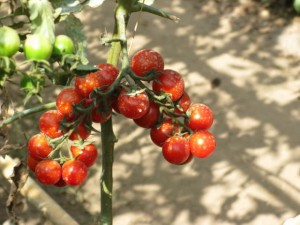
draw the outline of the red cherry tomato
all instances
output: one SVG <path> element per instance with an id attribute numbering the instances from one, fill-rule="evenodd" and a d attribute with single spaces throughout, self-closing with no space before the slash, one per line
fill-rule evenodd
<path id="1" fill-rule="evenodd" d="M 84 77 L 76 77 L 75 80 L 75 88 L 76 92 L 80 94 L 82 97 L 86 98 L 90 97 L 89 96 L 95 88 L 99 88 L 104 86 L 104 80 L 102 77 L 102 76 L 95 72 L 96 73 L 91 73 L 87 75 Z"/>
<path id="2" fill-rule="evenodd" d="M 27 160 L 27 164 L 30 170 L 34 172 L 35 170 L 36 165 L 42 160 L 37 160 L 33 158 L 29 155 L 28 154 Z"/>
<path id="3" fill-rule="evenodd" d="M 138 119 L 135 119 L 134 122 L 139 126 L 145 128 L 150 128 L 156 125 L 157 122 L 159 118 L 160 113 L 159 108 L 159 107 L 156 103 L 152 102 L 150 102 L 148 111 L 147 112 L 145 115 Z"/>
<path id="4" fill-rule="evenodd" d="M 52 148 L 49 144 L 46 138 L 43 134 L 36 134 L 30 138 L 27 144 L 27 146 L 29 153 L 32 158 L 36 160 L 40 160 L 46 158 L 52 150 Z"/>
<path id="5" fill-rule="evenodd" d="M 58 182 L 54 184 L 55 186 L 59 187 L 63 187 L 67 185 L 63 179 L 61 178 Z"/>
<path id="6" fill-rule="evenodd" d="M 74 132 L 73 131 L 69 137 L 70 140 L 77 140 L 81 139 L 84 140 L 88 138 L 91 132 L 91 130 L 87 128 L 86 129 L 85 122 L 86 121 L 81 121 L 76 128 Z"/>
<path id="7" fill-rule="evenodd" d="M 195 156 L 199 158 L 204 158 L 210 156 L 215 149 L 216 147 L 216 142 L 214 137 L 210 132 L 206 131 L 201 131 L 199 130 L 190 136 L 189 143 L 191 153 Z"/>
<path id="8" fill-rule="evenodd" d="M 49 159 L 47 160 L 43 160 L 41 161 L 36 165 L 35 172 L 36 177 L 39 182 L 45 185 L 51 185 L 55 184 L 60 180 L 62 171 L 59 163 L 53 160 Z"/>
<path id="9" fill-rule="evenodd" d="M 106 121 L 110 118 L 111 118 L 111 114 L 108 112 L 102 112 L 101 109 L 102 108 L 101 105 L 92 109 L 92 115 L 91 113 L 92 119 L 92 121 L 96 123 L 102 123 Z"/>
<path id="10" fill-rule="evenodd" d="M 161 55 L 157 52 L 152 50 L 146 49 L 142 50 L 141 50 L 134 54 L 131 60 L 131 68 L 133 72 L 137 75 L 142 77 L 146 76 L 146 73 L 151 71 L 152 70 L 159 72 L 163 71 L 164 67 L 164 61 Z"/>
<path id="11" fill-rule="evenodd" d="M 123 89 L 120 94 L 118 98 L 118 108 L 121 114 L 128 118 L 135 119 L 136 119 L 140 118 L 146 114 L 149 108 L 149 99 L 146 93 L 142 92 L 137 94 L 132 94 L 128 93 L 125 89 Z"/>
<path id="12" fill-rule="evenodd" d="M 73 156 L 78 160 L 82 161 L 87 167 L 91 167 L 95 162 L 97 158 L 98 154 L 97 148 L 92 144 L 85 145 L 83 149 L 75 146 L 71 146 L 71 151 Z"/>
<path id="13" fill-rule="evenodd" d="M 184 92 L 180 99 L 178 101 L 176 105 L 176 107 L 174 111 L 176 113 L 180 114 L 184 114 L 188 109 L 191 103 L 191 101 L 189 95 L 185 92 Z"/>
<path id="14" fill-rule="evenodd" d="M 63 116 L 59 111 L 55 110 L 49 110 L 45 112 L 44 112 L 40 118 L 39 121 L 39 127 L 41 131 L 49 137 L 52 138 L 56 138 L 62 136 L 63 133 L 61 129 L 60 128 L 60 122 L 62 121 L 63 117 Z"/>
<path id="15" fill-rule="evenodd" d="M 100 75 L 103 79 L 103 82 L 106 87 L 105 89 L 106 89 L 115 81 L 118 76 L 119 72 L 118 68 L 117 68 L 111 64 L 106 63 L 104 64 L 100 64 L 97 66 L 99 69 L 96 73 Z"/>
<path id="16" fill-rule="evenodd" d="M 63 89 L 59 94 L 56 99 L 56 106 L 58 111 L 62 114 L 67 116 L 72 117 L 71 113 L 72 113 L 73 108 L 73 104 L 78 104 L 82 99 L 82 97 L 72 88 L 65 88 L 67 89 Z"/>
<path id="17" fill-rule="evenodd" d="M 62 167 L 62 177 L 66 184 L 73 186 L 82 184 L 85 180 L 87 176 L 87 166 L 82 162 L 78 160 L 71 160 L 65 162 Z"/>
<path id="18" fill-rule="evenodd" d="M 173 164 L 179 165 L 185 163 L 183 162 L 187 161 L 190 155 L 189 143 L 188 140 L 180 136 L 173 136 L 169 138 L 168 138 L 164 144 L 163 145 L 162 149 L 162 153 L 165 159 L 169 162 Z"/>
<path id="19" fill-rule="evenodd" d="M 161 92 L 161 91 L 171 95 L 171 100 L 174 101 L 178 100 L 183 94 L 184 92 L 184 81 L 182 77 L 178 72 L 171 70 L 167 69 L 169 70 L 164 70 L 162 73 L 157 75 L 157 77 L 158 81 L 153 81 L 152 85 L 152 89 L 157 92 Z"/>
<path id="20" fill-rule="evenodd" d="M 159 127 L 155 127 L 151 128 L 150 133 L 151 140 L 152 140 L 155 145 L 162 147 L 164 143 L 167 139 L 175 134 L 179 131 L 178 125 L 177 124 L 173 124 L 171 119 L 168 119 L 162 123 Z"/>
<path id="21" fill-rule="evenodd" d="M 187 126 L 193 130 L 206 130 L 210 128 L 213 122 L 214 118 L 212 110 L 207 106 L 203 104 L 192 104 L 187 111 L 187 114 L 189 117 L 186 123 Z"/>

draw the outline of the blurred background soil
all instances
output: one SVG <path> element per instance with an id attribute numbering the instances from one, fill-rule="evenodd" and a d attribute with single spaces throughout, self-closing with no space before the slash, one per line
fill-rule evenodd
<path id="1" fill-rule="evenodd" d="M 116 143 L 114 170 L 114 225 L 121 225 L 266 225 L 281 225 L 287 219 L 300 213 L 300 104 L 299 100 L 300 88 L 300 17 L 280 3 L 272 5 L 263 5 L 259 1 L 241 0 L 175 0 L 169 1 L 157 0 L 155 5 L 180 17 L 180 22 L 176 23 L 151 15 L 138 13 L 131 18 L 128 35 L 131 46 L 130 54 L 145 48 L 153 49 L 161 53 L 165 60 L 166 68 L 176 70 L 182 74 L 186 82 L 186 88 L 193 101 L 209 105 L 214 111 L 215 121 L 211 131 L 216 137 L 218 146 L 214 154 L 206 159 L 194 159 L 190 164 L 183 166 L 175 166 L 168 163 L 163 159 L 160 149 L 151 143 L 148 130 L 137 127 L 134 123 L 120 116 L 114 117 L 116 137 L 120 140 Z M 101 154 L 96 165 L 92 167 L 88 179 L 84 185 L 78 188 L 61 188 L 45 187 L 46 191 L 72 216 L 82 225 L 93 224 L 100 209 L 99 202 L 99 180 L 101 173 Z M 102 33 L 112 31 L 114 1 L 105 1 L 102 7 L 85 11 L 79 15 L 84 24 L 84 31 L 88 39 L 90 63 L 96 64 L 105 62 L 108 48 L 102 46 L 99 40 Z M 36 120 L 39 115 L 19 121 L 10 127 L 10 138 L 12 143 L 25 144 L 25 137 L 37 133 L 38 127 Z M 24 210 L 19 213 L 21 224 L 32 225 L 44 224 L 51 225 L 47 219 L 28 203 Z M 0 223 L 6 220 L 5 203 L 9 191 L 3 179 L 0 183 Z M 56 90 L 46 89 L 44 94 L 45 102 L 53 101 L 61 86 Z M 12 88 L 8 90 L 10 98 L 23 98 L 22 94 Z M 22 101 L 14 104 L 10 112 L 23 110 Z M 99 136 L 94 135 L 95 142 L 100 146 Z M 138 21 L 138 27 L 133 40 L 134 27 Z"/>

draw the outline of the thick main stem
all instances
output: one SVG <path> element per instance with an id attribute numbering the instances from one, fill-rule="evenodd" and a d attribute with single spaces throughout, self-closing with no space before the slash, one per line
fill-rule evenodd
<path id="1" fill-rule="evenodd" d="M 101 124 L 101 131 L 102 153 L 102 174 L 100 183 L 101 203 L 101 213 L 99 223 L 101 225 L 112 225 L 113 223 L 112 205 L 113 187 L 113 170 L 114 148 L 114 144 L 116 140 L 113 129 L 112 117 L 109 120 Z M 127 12 L 120 0 L 117 6 L 115 12 L 115 25 L 113 37 L 114 39 L 118 39 L 126 42 L 126 28 L 128 17 Z M 109 54 L 107 62 L 116 66 L 118 65 L 118 62 L 121 51 L 121 47 L 120 42 L 113 42 Z"/>

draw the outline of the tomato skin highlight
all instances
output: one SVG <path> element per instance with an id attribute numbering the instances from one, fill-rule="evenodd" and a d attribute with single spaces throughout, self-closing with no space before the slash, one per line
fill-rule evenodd
<path id="1" fill-rule="evenodd" d="M 63 115 L 65 115 L 69 117 L 72 117 L 71 113 L 72 113 L 73 108 L 73 104 L 78 104 L 82 99 L 82 97 L 72 88 L 65 88 L 67 89 L 63 89 L 58 95 L 56 99 L 56 106 L 58 111 Z"/>
<path id="2" fill-rule="evenodd" d="M 192 104 L 187 111 L 187 114 L 189 117 L 186 123 L 186 125 L 190 128 L 195 131 L 198 130 L 205 130 L 209 129 L 212 125 L 214 120 L 214 116 L 212 110 L 207 106 L 203 104 L 195 103 L 197 104 Z"/>
<path id="3" fill-rule="evenodd" d="M 24 43 L 24 53 L 26 58 L 30 60 L 45 60 L 49 59 L 52 53 L 53 47 L 51 42 L 45 37 L 41 35 L 37 34 L 31 34 L 33 35 L 28 35 L 27 38 Z"/>
<path id="4" fill-rule="evenodd" d="M 153 143 L 160 147 L 162 147 L 164 143 L 168 138 L 172 136 L 179 131 L 179 129 L 178 124 L 173 124 L 171 119 L 167 119 L 161 124 L 159 125 L 161 126 L 151 128 L 150 133 L 150 137 Z"/>
<path id="5" fill-rule="evenodd" d="M 56 35 L 55 41 L 53 47 L 53 54 L 61 56 L 67 54 L 72 54 L 74 51 L 74 44 L 71 38 L 66 35 L 58 35 L 57 37 Z"/>
<path id="6" fill-rule="evenodd" d="M 122 115 L 123 115 L 128 118 L 133 119 L 138 119 L 145 115 L 147 112 L 149 108 L 149 99 L 146 93 L 144 92 L 132 95 L 128 95 L 129 93 L 124 89 L 123 88 L 118 98 L 118 109 Z"/>
<path id="7" fill-rule="evenodd" d="M 182 77 L 179 73 L 173 70 L 168 69 L 163 71 L 162 72 L 162 73 L 157 75 L 157 77 L 158 81 L 153 81 L 152 85 L 152 89 L 157 92 L 163 92 L 171 95 L 171 99 L 172 101 L 176 101 L 183 95 L 185 87 L 183 78 Z"/>
<path id="8" fill-rule="evenodd" d="M 30 138 L 27 144 L 27 148 L 31 157 L 36 160 L 40 160 L 48 157 L 49 153 L 52 151 L 52 147 L 49 144 L 44 134 L 36 134 Z"/>
<path id="9" fill-rule="evenodd" d="M 188 140 L 180 136 L 173 136 L 169 138 L 168 138 L 162 147 L 162 153 L 165 159 L 172 164 L 180 165 L 187 161 L 190 155 L 189 143 Z"/>
<path id="10" fill-rule="evenodd" d="M 134 122 L 139 126 L 147 129 L 155 126 L 159 118 L 160 113 L 159 108 L 159 106 L 155 103 L 151 101 L 150 100 L 149 107 L 149 108 L 146 114 L 140 118 L 139 119 L 135 119 Z"/>
<path id="11" fill-rule="evenodd" d="M 138 76 L 145 77 L 147 72 L 149 72 L 153 70 L 157 72 L 162 72 L 164 68 L 164 61 L 162 57 L 158 52 L 151 50 L 147 49 L 143 49 L 134 54 L 131 60 L 130 66 L 131 66 L 132 71 Z"/>
<path id="12" fill-rule="evenodd" d="M 199 158 L 205 158 L 211 155 L 214 151 L 216 147 L 216 142 L 214 137 L 211 133 L 207 131 L 200 130 L 191 135 L 189 140 L 190 150 L 193 155 Z"/>
<path id="13" fill-rule="evenodd" d="M 78 160 L 71 160 L 65 162 L 62 167 L 62 177 L 66 184 L 73 186 L 79 185 L 83 183 L 85 180 L 87 176 L 87 166 L 82 162 Z"/>
<path id="14" fill-rule="evenodd" d="M 96 161 L 98 156 L 98 152 L 96 146 L 92 144 L 89 144 L 85 146 L 83 147 L 85 148 L 81 149 L 80 148 L 75 146 L 71 146 L 71 151 L 73 156 L 78 160 L 84 163 L 87 167 L 91 167 Z"/>
<path id="15" fill-rule="evenodd" d="M 40 118 L 39 121 L 39 127 L 41 131 L 49 137 L 51 138 L 55 138 L 59 137 L 63 135 L 63 131 L 60 128 L 60 123 L 63 119 L 63 115 L 57 110 L 49 110 L 45 112 L 44 112 Z"/>
<path id="16" fill-rule="evenodd" d="M 7 26 L 2 26 L 4 27 L 0 27 L 0 56 L 2 56 L 11 57 L 16 54 L 19 49 L 20 45 L 20 39 L 18 33 L 13 29 Z"/>
<path id="17" fill-rule="evenodd" d="M 37 180 L 41 183 L 45 185 L 53 185 L 57 183 L 60 179 L 61 178 L 62 170 L 60 164 L 53 160 L 49 159 L 47 160 L 43 160 L 38 163 L 35 168 L 35 173 Z"/>

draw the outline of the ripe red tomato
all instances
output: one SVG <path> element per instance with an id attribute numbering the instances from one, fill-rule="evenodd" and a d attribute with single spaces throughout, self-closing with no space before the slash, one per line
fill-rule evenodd
<path id="1" fill-rule="evenodd" d="M 37 160 L 33 158 L 29 155 L 28 154 L 27 160 L 27 164 L 30 170 L 34 172 L 35 170 L 36 165 L 42 160 Z"/>
<path id="2" fill-rule="evenodd" d="M 91 130 L 87 128 L 86 129 L 85 122 L 84 120 L 80 122 L 76 128 L 74 132 L 73 131 L 69 137 L 70 140 L 77 140 L 81 139 L 84 140 L 88 138 L 91 132 Z"/>
<path id="3" fill-rule="evenodd" d="M 157 92 L 161 92 L 161 91 L 171 95 L 171 100 L 174 101 L 178 100 L 183 94 L 184 92 L 184 81 L 182 77 L 178 72 L 171 70 L 167 69 L 162 72 L 162 73 L 157 75 L 157 77 L 158 81 L 153 81 L 152 85 L 152 89 Z"/>
<path id="4" fill-rule="evenodd" d="M 43 160 L 39 162 L 36 166 L 35 171 L 35 175 L 38 181 L 43 184 L 46 185 L 53 185 L 57 183 L 60 179 L 61 177 L 62 171 L 61 167 L 59 163 L 53 160 L 49 159 L 45 160 Z"/>
<path id="5" fill-rule="evenodd" d="M 62 121 L 63 117 L 63 116 L 59 111 L 55 110 L 49 110 L 45 112 L 44 112 L 40 118 L 39 121 L 39 127 L 41 131 L 49 137 L 52 138 L 56 138 L 62 136 L 63 133 L 61 129 L 60 128 L 60 122 Z"/>
<path id="6" fill-rule="evenodd" d="M 49 40 L 45 37 L 41 35 L 37 34 L 32 34 L 34 35 L 28 35 L 28 36 L 24 43 L 24 53 L 27 59 L 38 60 L 45 60 L 49 59 L 52 53 L 53 47 L 53 46 Z"/>
<path id="7" fill-rule="evenodd" d="M 167 139 L 175 134 L 179 131 L 178 124 L 173 124 L 171 119 L 166 119 L 159 127 L 155 127 L 151 128 L 150 133 L 151 140 L 154 141 L 152 142 L 158 146 L 162 147 L 164 143 Z"/>
<path id="8" fill-rule="evenodd" d="M 144 77 L 145 77 L 147 72 L 149 72 L 153 70 L 157 72 L 162 72 L 164 68 L 164 61 L 162 57 L 158 52 L 151 50 L 147 49 L 143 49 L 134 54 L 131 60 L 131 68 L 134 73 L 139 76 Z"/>
<path id="9" fill-rule="evenodd" d="M 102 123 L 106 121 L 110 118 L 111 118 L 111 114 L 108 112 L 102 112 L 101 109 L 102 108 L 101 105 L 100 106 L 93 108 L 92 111 L 91 115 L 92 117 L 92 121 L 96 123 Z"/>
<path id="10" fill-rule="evenodd" d="M 53 54 L 61 56 L 67 54 L 72 54 L 74 50 L 74 44 L 71 38 L 65 35 L 58 35 L 57 37 L 56 35 L 55 41 L 53 47 Z"/>
<path id="11" fill-rule="evenodd" d="M 87 144 L 89 145 L 84 146 L 84 148 L 82 149 L 78 147 L 74 146 L 71 146 L 71 151 L 73 156 L 78 160 L 82 161 L 87 167 L 91 167 L 95 162 L 97 160 L 98 152 L 96 146 L 92 144 Z"/>
<path id="12" fill-rule="evenodd" d="M 173 136 L 169 138 L 168 138 L 163 145 L 162 149 L 162 153 L 165 159 L 169 162 L 173 164 L 179 165 L 185 163 L 183 162 L 187 161 L 190 155 L 189 143 L 188 140 L 180 136 Z"/>
<path id="13" fill-rule="evenodd" d="M 197 104 L 192 104 L 187 111 L 188 119 L 186 123 L 187 126 L 193 130 L 206 130 L 210 128 L 213 122 L 214 118 L 212 110 L 207 106 L 203 104 L 201 104 L 195 103 Z"/>
<path id="14" fill-rule="evenodd" d="M 189 95 L 185 92 L 184 92 L 180 99 L 178 101 L 176 105 L 176 107 L 174 111 L 176 113 L 180 114 L 184 114 L 188 109 L 191 103 L 191 101 Z"/>
<path id="15" fill-rule="evenodd" d="M 216 142 L 214 137 L 210 132 L 206 131 L 199 130 L 190 136 L 189 143 L 191 153 L 195 156 L 199 158 L 203 158 L 207 157 L 212 154 L 212 153 L 215 149 L 216 145 Z"/>
<path id="16" fill-rule="evenodd" d="M 89 96 L 95 88 L 99 88 L 104 86 L 104 80 L 102 77 L 102 76 L 95 72 L 96 73 L 91 73 L 87 75 L 84 77 L 76 77 L 75 80 L 75 88 L 76 92 L 80 94 L 82 97 L 86 98 L 90 97 Z"/>
<path id="17" fill-rule="evenodd" d="M 160 114 L 159 106 L 155 103 L 151 101 L 149 105 L 149 108 L 146 114 L 140 118 L 139 119 L 135 119 L 134 122 L 139 126 L 145 128 L 150 128 L 156 125 L 157 122 L 159 118 Z"/>
<path id="18" fill-rule="evenodd" d="M 57 183 L 53 184 L 57 187 L 63 187 L 67 185 L 63 179 L 61 177 L 60 179 Z"/>
<path id="19" fill-rule="evenodd" d="M 96 73 L 100 75 L 103 79 L 103 84 L 107 87 L 104 89 L 106 89 L 115 81 L 118 76 L 119 72 L 118 68 L 117 68 L 111 64 L 106 63 L 104 64 L 100 64 L 97 66 L 99 69 Z"/>
<path id="20" fill-rule="evenodd" d="M 67 89 L 63 89 L 59 94 L 56 99 L 56 105 L 57 109 L 60 113 L 69 117 L 72 117 L 71 113 L 72 113 L 73 108 L 73 104 L 78 104 L 82 99 L 82 97 L 72 88 L 65 88 Z"/>
<path id="21" fill-rule="evenodd" d="M 27 144 L 27 146 L 30 156 L 36 160 L 40 160 L 46 158 L 52 150 L 52 148 L 49 144 L 46 138 L 43 134 L 36 134 L 30 138 Z"/>
<path id="22" fill-rule="evenodd" d="M 82 162 L 78 160 L 71 160 L 65 162 L 62 167 L 62 177 L 66 184 L 73 186 L 82 184 L 85 180 L 87 176 L 87 166 Z"/>
<path id="23" fill-rule="evenodd" d="M 179 165 L 185 165 L 189 163 L 193 160 L 194 156 L 193 158 L 193 154 L 190 153 L 188 159 Z"/>
<path id="24" fill-rule="evenodd" d="M 19 49 L 20 45 L 20 39 L 18 33 L 13 29 L 9 27 L 5 26 L 1 27 L 0 28 L 0 56 L 12 57 Z"/>
<path id="25" fill-rule="evenodd" d="M 146 93 L 142 92 L 137 94 L 131 94 L 129 93 L 124 89 L 123 88 L 118 98 L 118 108 L 121 114 L 128 118 L 135 119 L 136 119 L 140 118 L 146 114 L 149 108 L 149 99 Z"/>

